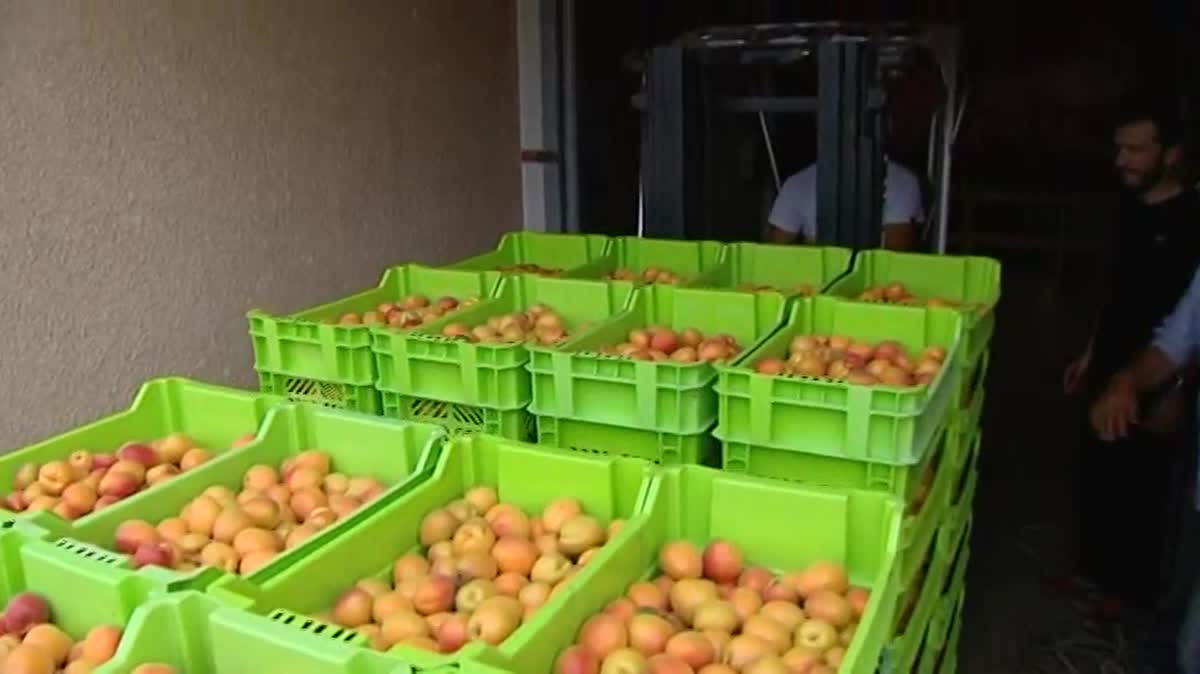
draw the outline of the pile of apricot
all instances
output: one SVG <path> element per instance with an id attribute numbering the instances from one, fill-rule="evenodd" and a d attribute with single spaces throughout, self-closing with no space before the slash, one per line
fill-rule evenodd
<path id="1" fill-rule="evenodd" d="M 494 488 L 481 486 L 468 490 L 463 498 L 425 515 L 420 526 L 420 551 L 400 556 L 386 575 L 365 578 L 341 594 L 330 611 L 313 617 L 354 629 L 365 635 L 373 647 L 383 651 L 397 644 L 443 653 L 453 653 L 470 641 L 500 644 L 570 581 L 620 529 L 620 519 L 606 525 L 586 514 L 578 501 L 568 498 L 550 502 L 539 515 L 531 515 L 511 504 L 501 503 Z"/>

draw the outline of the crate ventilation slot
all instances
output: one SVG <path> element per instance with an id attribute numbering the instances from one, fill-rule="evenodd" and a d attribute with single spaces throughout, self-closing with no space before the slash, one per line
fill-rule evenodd
<path id="1" fill-rule="evenodd" d="M 101 564 L 115 565 L 121 563 L 121 557 L 115 554 L 109 552 L 98 550 L 68 538 L 62 538 L 55 541 L 55 546 L 70 553 Z"/>
<path id="2" fill-rule="evenodd" d="M 338 626 L 332 625 L 307 617 L 283 610 L 276 610 L 269 615 L 270 620 L 302 630 L 312 634 L 338 641 L 350 643 L 360 636 L 356 631 Z"/>

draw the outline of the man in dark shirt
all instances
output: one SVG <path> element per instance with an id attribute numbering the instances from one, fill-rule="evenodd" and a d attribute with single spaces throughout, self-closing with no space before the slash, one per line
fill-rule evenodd
<path id="1" fill-rule="evenodd" d="M 1106 296 L 1085 351 L 1068 366 L 1063 379 L 1067 394 L 1083 394 L 1089 404 L 1100 394 L 1112 375 L 1127 364 L 1152 339 L 1153 333 L 1188 286 L 1200 260 L 1200 196 L 1182 181 L 1182 151 L 1179 126 L 1168 113 L 1141 108 L 1129 111 L 1120 118 L 1114 136 L 1116 151 L 1115 165 L 1125 189 L 1111 236 L 1104 284 Z M 1172 518 L 1181 496 L 1171 483 L 1193 444 L 1194 388 L 1182 377 L 1147 403 L 1153 409 L 1127 437 L 1112 443 L 1100 441 L 1088 427 L 1082 443 L 1080 479 L 1080 574 L 1097 585 L 1106 597 L 1147 608 L 1160 598 L 1167 581 L 1163 570 Z"/>

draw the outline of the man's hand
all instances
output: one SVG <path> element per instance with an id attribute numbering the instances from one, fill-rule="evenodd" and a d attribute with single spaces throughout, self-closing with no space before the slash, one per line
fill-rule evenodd
<path id="1" fill-rule="evenodd" d="M 1137 390 L 1133 377 L 1125 372 L 1120 372 L 1113 377 L 1104 393 L 1091 407 L 1090 417 L 1093 428 L 1102 441 L 1112 442 L 1127 435 L 1130 424 L 1138 423 L 1137 414 L 1138 401 Z"/>
<path id="2" fill-rule="evenodd" d="M 1064 373 L 1063 380 L 1063 390 L 1066 395 L 1076 395 L 1080 393 L 1084 386 L 1090 366 L 1091 350 L 1089 349 L 1070 362 Z"/>

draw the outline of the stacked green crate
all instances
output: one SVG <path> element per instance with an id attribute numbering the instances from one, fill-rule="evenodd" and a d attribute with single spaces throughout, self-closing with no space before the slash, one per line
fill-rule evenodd
<path id="1" fill-rule="evenodd" d="M 390 417 L 441 424 L 454 433 L 483 432 L 523 440 L 533 435 L 533 421 L 525 409 L 531 401 L 530 373 L 525 369 L 532 343 L 507 341 L 479 342 L 443 334 L 449 325 L 472 328 L 541 306 L 555 311 L 562 319 L 568 341 L 544 348 L 553 351 L 607 318 L 624 310 L 634 289 L 630 283 L 600 283 L 588 280 L 547 278 L 530 274 L 505 277 L 492 298 L 415 330 L 399 333 L 381 328 L 374 329 L 374 349 L 378 373 L 376 388 L 381 391 L 384 413 Z"/>
<path id="2" fill-rule="evenodd" d="M 977 256 L 960 256 L 905 253 L 882 250 L 870 250 L 857 253 L 849 272 L 829 286 L 828 293 L 836 296 L 870 302 L 885 302 L 888 288 L 902 289 L 909 298 L 901 301 L 922 304 L 935 304 L 956 308 L 962 313 L 964 338 L 959 357 L 963 367 L 962 390 L 959 400 L 960 416 L 969 416 L 978 393 L 982 393 L 988 363 L 989 344 L 995 329 L 995 309 L 1000 297 L 1001 285 L 1001 264 L 995 259 Z M 969 439 L 973 432 L 969 419 L 960 429 Z"/>
<path id="3" fill-rule="evenodd" d="M 290 315 L 278 315 L 258 310 L 248 312 L 249 327 L 260 385 L 263 391 L 302 401 L 372 414 L 383 414 L 376 387 L 376 365 L 371 346 L 371 325 L 363 325 L 364 316 L 372 314 L 368 321 L 387 325 L 390 318 L 397 326 L 386 328 L 394 333 L 412 329 L 403 327 L 423 319 L 422 312 L 433 311 L 429 306 L 447 298 L 465 305 L 485 299 L 494 291 L 496 279 L 480 272 L 435 269 L 416 265 L 388 268 L 377 287 Z M 443 309 L 449 317 L 461 312 L 447 306 Z"/>
<path id="4" fill-rule="evenodd" d="M 638 289 L 627 311 L 617 315 L 555 349 L 532 347 L 528 369 L 532 376 L 532 400 L 529 409 L 537 418 L 539 442 L 567 449 L 634 456 L 664 464 L 693 463 L 717 465 L 716 447 L 709 433 L 717 419 L 717 397 L 711 386 L 718 375 L 712 363 L 669 360 L 639 360 L 600 352 L 604 349 L 629 341 L 631 331 L 659 325 L 678 332 L 691 328 L 710 338 L 723 334 L 732 338 L 744 349 L 752 349 L 776 330 L 783 319 L 786 299 L 779 293 L 748 293 L 657 285 Z"/>

